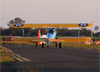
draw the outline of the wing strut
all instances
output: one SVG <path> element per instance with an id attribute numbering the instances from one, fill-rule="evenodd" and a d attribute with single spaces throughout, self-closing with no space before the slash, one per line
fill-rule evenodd
<path id="1" fill-rule="evenodd" d="M 24 38 L 24 28 L 22 28 L 22 34 Z"/>
<path id="2" fill-rule="evenodd" d="M 79 27 L 78 36 L 79 38 L 80 35 L 80 29 Z"/>

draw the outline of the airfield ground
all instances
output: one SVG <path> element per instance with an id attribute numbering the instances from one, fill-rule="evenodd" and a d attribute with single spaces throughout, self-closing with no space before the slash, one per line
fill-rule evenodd
<path id="1" fill-rule="evenodd" d="M 6 48 L 0 46 L 0 62 L 10 62 L 15 61 L 11 56 L 11 55 Z"/>
<path id="2" fill-rule="evenodd" d="M 14 61 L 16 62 L 11 62 L 1 63 L 1 72 L 99 72 L 99 48 L 95 48 L 93 47 L 92 49 L 83 47 L 84 48 L 80 47 L 74 47 L 70 46 L 66 45 L 68 46 L 63 46 L 62 49 L 57 48 L 53 46 L 50 46 L 50 48 L 46 48 L 46 46 L 43 50 L 41 47 L 36 48 L 34 45 L 3 45 L 3 47 L 5 47 L 9 49 L 15 54 L 17 55 L 17 57 L 21 60 Z"/>

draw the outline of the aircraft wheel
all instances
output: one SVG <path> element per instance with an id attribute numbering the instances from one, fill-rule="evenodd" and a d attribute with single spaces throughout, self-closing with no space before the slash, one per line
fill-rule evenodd
<path id="1" fill-rule="evenodd" d="M 55 46 L 58 47 L 57 43 L 55 43 Z"/>
<path id="2" fill-rule="evenodd" d="M 38 47 L 38 43 L 36 43 L 36 47 Z"/>
<path id="3" fill-rule="evenodd" d="M 49 45 L 47 45 L 47 48 L 49 48 Z"/>
<path id="4" fill-rule="evenodd" d="M 44 48 L 44 43 L 42 43 L 42 48 Z"/>
<path id="5" fill-rule="evenodd" d="M 59 48 L 62 48 L 61 43 L 59 43 Z"/>

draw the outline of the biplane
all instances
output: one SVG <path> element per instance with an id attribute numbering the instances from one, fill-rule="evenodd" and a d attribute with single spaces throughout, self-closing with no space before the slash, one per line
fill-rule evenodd
<path id="1" fill-rule="evenodd" d="M 77 42 L 84 41 L 82 42 L 91 40 L 91 37 L 57 37 L 59 38 L 56 37 L 57 33 L 57 31 L 56 33 L 57 28 L 67 28 L 71 27 L 72 28 L 74 27 L 77 28 L 75 27 L 80 28 L 90 27 L 94 25 L 90 23 L 83 23 L 69 24 L 29 24 L 15 23 L 16 24 L 11 24 L 10 27 L 15 28 L 23 28 L 21 29 L 28 28 L 45 28 L 47 31 L 47 33 L 46 33 L 40 37 L 40 36 L 36 38 L 37 37 L 26 37 L 22 36 L 24 37 L 19 37 L 11 38 L 11 41 L 16 42 L 27 42 L 36 43 L 36 47 L 39 45 L 37 44 L 41 44 L 42 48 L 44 48 L 46 43 L 48 49 L 50 47 L 48 46 L 52 43 L 55 43 L 56 47 L 57 47 L 58 44 L 59 48 L 62 48 L 62 42 Z"/>

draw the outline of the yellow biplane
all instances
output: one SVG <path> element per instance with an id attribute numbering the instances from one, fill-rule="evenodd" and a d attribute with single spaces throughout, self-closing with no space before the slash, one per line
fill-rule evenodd
<path id="1" fill-rule="evenodd" d="M 62 48 L 61 43 L 64 42 L 77 42 L 84 41 L 82 42 L 91 40 L 91 37 L 64 37 L 56 38 L 56 33 L 57 35 L 56 29 L 59 28 L 67 28 L 72 27 L 70 28 L 75 27 L 82 28 L 89 27 L 93 26 L 93 24 L 87 23 L 83 23 L 69 24 L 29 24 L 15 23 L 16 24 L 11 24 L 10 27 L 15 28 L 46 28 L 47 29 L 47 33 L 43 35 L 40 37 L 40 33 L 39 32 L 39 37 L 38 38 L 30 37 L 19 37 L 11 38 L 11 41 L 16 42 L 24 42 L 22 43 L 27 42 L 36 43 L 36 48 L 38 44 L 38 42 L 41 42 L 42 48 L 44 48 L 44 44 L 47 44 L 48 49 L 50 47 L 48 46 L 52 43 L 56 43 L 56 47 L 58 43 L 59 44 L 59 48 Z"/>

